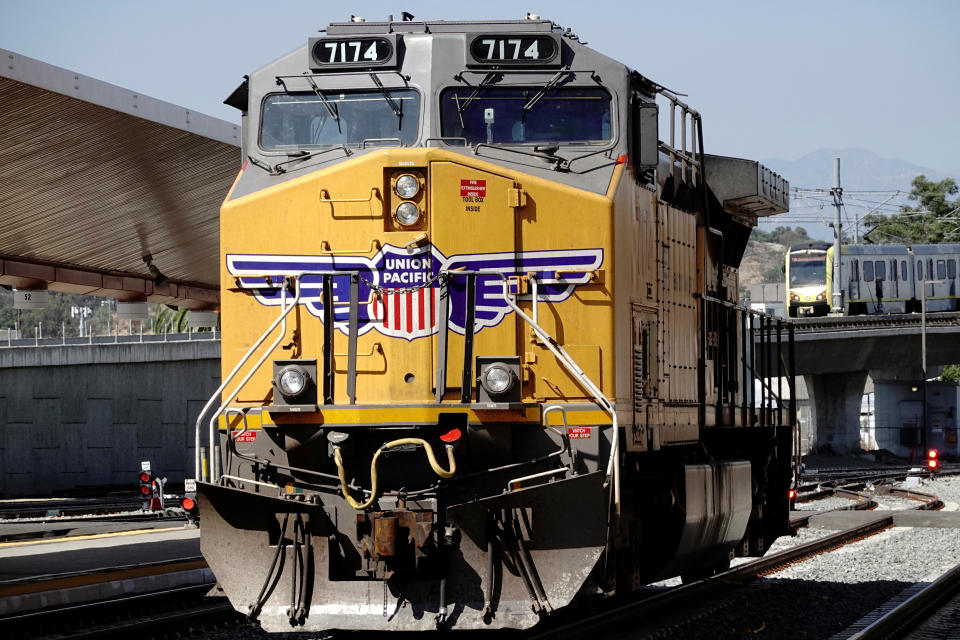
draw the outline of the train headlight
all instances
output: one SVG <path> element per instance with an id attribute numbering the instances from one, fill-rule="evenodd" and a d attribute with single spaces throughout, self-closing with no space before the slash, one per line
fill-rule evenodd
<path id="1" fill-rule="evenodd" d="M 515 374 L 506 366 L 498 363 L 490 366 L 482 373 L 480 381 L 484 389 L 492 396 L 499 396 L 504 394 L 511 390 L 516 382 Z"/>
<path id="2" fill-rule="evenodd" d="M 410 226 L 414 225 L 418 222 L 420 215 L 420 210 L 416 204 L 409 202 L 402 202 L 397 208 L 395 214 L 398 222 L 404 226 Z"/>
<path id="3" fill-rule="evenodd" d="M 413 175 L 409 174 L 405 174 L 396 179 L 395 190 L 398 196 L 407 199 L 414 198 L 418 193 L 420 189 L 420 181 Z"/>
<path id="4" fill-rule="evenodd" d="M 295 397 L 301 395 L 307 387 L 309 381 L 308 374 L 301 367 L 291 366 L 283 369 L 277 378 L 277 384 L 282 394 L 287 397 Z"/>

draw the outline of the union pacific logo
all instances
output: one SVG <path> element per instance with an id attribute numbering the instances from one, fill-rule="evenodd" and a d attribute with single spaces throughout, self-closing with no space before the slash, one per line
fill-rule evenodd
<path id="1" fill-rule="evenodd" d="M 358 272 L 360 276 L 358 330 L 360 335 L 374 330 L 386 336 L 411 340 L 437 334 L 441 306 L 439 273 L 450 273 L 448 316 L 449 328 L 462 335 L 466 333 L 466 278 L 457 272 L 483 271 L 476 279 L 475 332 L 497 325 L 512 311 L 504 298 L 503 274 L 535 274 L 539 280 L 538 298 L 546 302 L 562 302 L 571 296 L 576 287 L 590 282 L 592 270 L 599 269 L 603 261 L 603 249 L 584 249 L 445 255 L 431 245 L 410 250 L 386 244 L 373 258 L 358 256 L 242 254 L 227 254 L 226 265 L 229 273 L 238 278 L 241 288 L 250 290 L 257 301 L 266 306 L 280 306 L 282 295 L 280 285 L 285 275 L 307 272 Z M 332 276 L 335 327 L 345 333 L 349 330 L 350 273 Z M 307 275 L 302 278 L 300 303 L 314 316 L 323 319 L 322 275 Z"/>

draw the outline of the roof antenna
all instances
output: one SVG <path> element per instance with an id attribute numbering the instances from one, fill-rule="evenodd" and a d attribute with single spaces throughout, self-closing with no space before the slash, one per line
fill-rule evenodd
<path id="1" fill-rule="evenodd" d="M 403 11 L 401 15 L 402 19 L 404 22 L 413 20 L 415 16 L 407 11 Z"/>

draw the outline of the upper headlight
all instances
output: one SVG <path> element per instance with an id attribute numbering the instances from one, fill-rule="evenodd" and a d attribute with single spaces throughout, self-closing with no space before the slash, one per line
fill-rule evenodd
<path id="1" fill-rule="evenodd" d="M 283 370 L 278 377 L 278 385 L 282 394 L 288 397 L 292 397 L 300 395 L 306 388 L 308 380 L 306 372 L 297 367 L 291 367 Z"/>
<path id="2" fill-rule="evenodd" d="M 513 386 L 515 382 L 515 376 L 507 367 L 501 364 L 495 364 L 488 367 L 483 373 L 481 377 L 481 383 L 485 390 L 491 395 L 501 395 L 509 391 Z"/>
<path id="3" fill-rule="evenodd" d="M 399 205 L 396 210 L 396 218 L 401 225 L 408 226 L 415 225 L 420 216 L 420 211 L 416 204 L 409 202 L 404 202 Z"/>
<path id="4" fill-rule="evenodd" d="M 419 181 L 415 176 L 408 174 L 404 174 L 397 179 L 395 186 L 396 193 L 401 197 L 409 199 L 415 197 L 419 191 L 420 187 Z"/>

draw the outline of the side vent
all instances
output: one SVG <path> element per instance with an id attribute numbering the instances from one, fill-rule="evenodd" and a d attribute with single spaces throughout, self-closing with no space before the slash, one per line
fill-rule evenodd
<path id="1" fill-rule="evenodd" d="M 634 314 L 633 356 L 634 402 L 635 411 L 641 411 L 645 402 L 654 399 L 657 395 L 657 354 L 656 343 L 657 339 L 656 322 L 656 315 L 652 313 L 635 309 Z"/>

